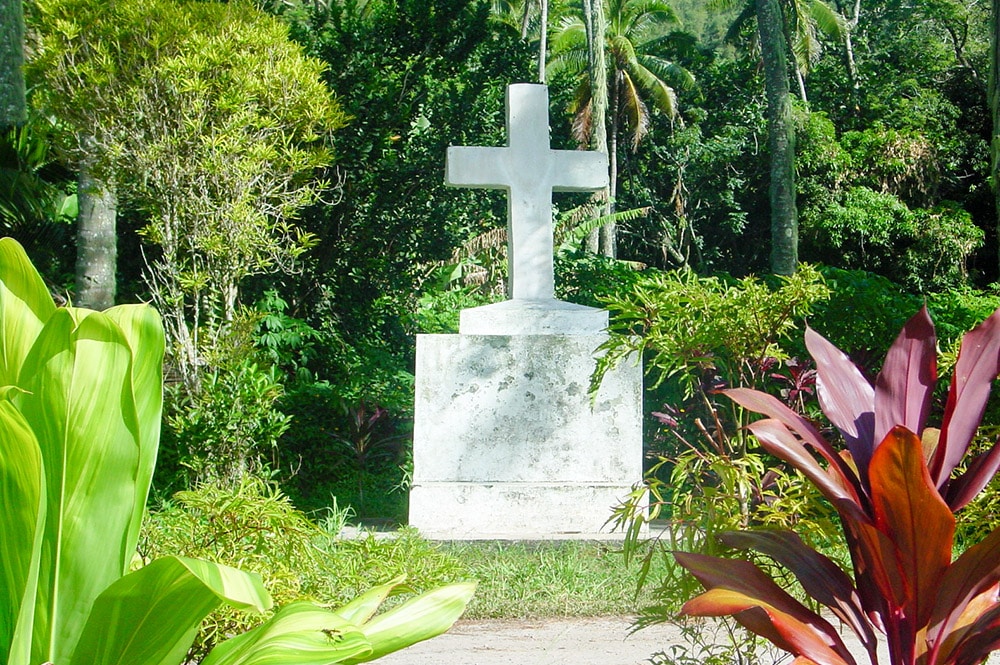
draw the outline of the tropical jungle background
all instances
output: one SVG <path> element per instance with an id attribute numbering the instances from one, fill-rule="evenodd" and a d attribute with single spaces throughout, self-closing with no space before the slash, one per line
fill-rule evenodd
<path id="1" fill-rule="evenodd" d="M 0 0 L 4 71 L 24 71 L 3 81 L 4 130 L 0 139 L 0 233 L 17 238 L 61 300 L 100 309 L 116 303 L 149 301 L 162 313 L 167 336 L 167 380 L 162 442 L 153 491 L 161 528 L 181 538 L 184 512 L 219 504 L 221 496 L 275 496 L 309 515 L 404 523 L 410 471 L 414 334 L 456 331 L 458 310 L 504 298 L 506 202 L 500 193 L 443 187 L 444 154 L 448 145 L 501 145 L 504 139 L 504 92 L 510 82 L 545 82 L 550 86 L 552 146 L 608 151 L 613 178 L 605 193 L 555 197 L 559 297 L 612 310 L 612 334 L 601 368 L 639 348 L 649 369 L 646 401 L 650 483 L 677 479 L 664 508 L 678 520 L 697 520 L 706 528 L 793 521 L 822 538 L 831 520 L 805 486 L 757 448 L 715 390 L 736 384 L 759 387 L 820 418 L 802 338 L 807 321 L 872 374 L 901 325 L 926 302 L 937 326 L 944 369 L 960 336 L 1000 305 L 996 192 L 991 155 L 997 109 L 997 9 L 982 0 L 238 0 Z M 981 528 L 996 517 L 984 495 Z"/>

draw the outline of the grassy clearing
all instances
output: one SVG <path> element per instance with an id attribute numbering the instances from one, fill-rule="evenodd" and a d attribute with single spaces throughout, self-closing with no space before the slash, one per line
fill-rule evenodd
<path id="1" fill-rule="evenodd" d="M 494 542 L 450 544 L 442 547 L 442 552 L 460 563 L 470 578 L 478 580 L 479 588 L 466 614 L 466 618 L 537 618 L 567 616 L 593 616 L 635 613 L 653 601 L 646 590 L 636 597 L 636 581 L 639 571 L 638 563 L 625 567 L 622 556 L 613 544 L 579 541 L 537 543 L 506 543 Z M 654 564 L 650 574 L 654 580 L 672 572 L 665 561 L 658 559 Z"/>

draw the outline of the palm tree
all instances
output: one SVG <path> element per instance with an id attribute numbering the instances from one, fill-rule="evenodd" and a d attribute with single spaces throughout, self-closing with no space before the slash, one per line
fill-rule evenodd
<path id="1" fill-rule="evenodd" d="M 840 36 L 844 24 L 843 18 L 821 0 L 746 0 L 744 7 L 730 28 L 728 40 L 740 34 L 749 21 L 756 21 L 758 45 L 763 66 L 770 156 L 771 256 L 771 270 L 777 274 L 792 275 L 797 268 L 798 258 L 797 244 L 798 234 L 794 163 L 795 139 L 789 84 L 790 75 L 787 54 L 790 49 L 794 58 L 795 72 L 803 102 L 807 102 L 804 78 L 820 53 L 819 31 Z M 735 6 L 735 0 L 713 0 L 717 8 L 726 9 Z"/>
<path id="2" fill-rule="evenodd" d="M 0 0 L 0 128 L 23 124 L 26 118 L 25 87 L 22 71 L 24 42 L 24 28 L 22 0 Z"/>
<path id="3" fill-rule="evenodd" d="M 634 151 L 649 131 L 652 115 L 650 105 L 674 119 L 678 113 L 675 87 L 686 88 L 693 85 L 693 78 L 687 70 L 662 56 L 659 48 L 676 26 L 677 20 L 672 8 L 662 0 L 603 0 L 603 10 L 606 17 L 605 56 L 607 67 L 608 120 L 607 149 L 610 165 L 610 198 L 612 205 L 617 191 L 619 138 L 625 133 L 629 144 Z M 581 16 L 568 16 L 561 23 L 553 41 L 553 57 L 549 64 L 549 75 L 565 69 L 580 72 L 580 82 L 572 110 L 575 114 L 574 133 L 578 143 L 587 144 L 599 110 L 592 80 L 587 71 L 587 25 Z M 602 239 L 602 251 L 609 256 L 614 256 L 613 230 Z"/>
<path id="4" fill-rule="evenodd" d="M 519 32 L 521 40 L 538 43 L 538 82 L 545 83 L 546 77 L 546 65 L 548 53 L 548 26 L 550 22 L 550 15 L 560 16 L 563 4 L 562 0 L 491 0 L 491 15 L 496 22 Z"/>

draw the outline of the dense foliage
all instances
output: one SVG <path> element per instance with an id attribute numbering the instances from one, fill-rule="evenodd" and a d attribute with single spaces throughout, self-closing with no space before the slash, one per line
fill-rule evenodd
<path id="1" fill-rule="evenodd" d="M 793 389 L 811 409 L 803 340 L 804 318 L 872 372 L 891 341 L 884 332 L 902 324 L 923 299 L 935 316 L 944 348 L 993 310 L 988 284 L 996 279 L 996 220 L 988 177 L 990 124 L 987 102 L 989 23 L 983 4 L 969 0 L 767 3 L 782 12 L 795 149 L 794 193 L 800 257 L 819 266 L 799 269 L 800 302 L 780 303 L 791 286 L 748 277 L 768 272 L 772 247 L 771 156 L 761 27 L 757 3 L 616 0 L 603 3 L 608 18 L 604 60 L 588 54 L 587 13 L 598 1 L 372 0 L 112 3 L 83 0 L 42 0 L 28 4 L 28 125 L 1 137 L 0 225 L 24 239 L 55 289 L 70 286 L 71 263 L 63 255 L 84 243 L 66 223 L 77 213 L 74 178 L 87 169 L 112 182 L 118 195 L 119 300 L 155 299 L 166 315 L 169 363 L 163 455 L 156 486 L 165 495 L 203 479 L 238 484 L 245 475 L 273 476 L 303 509 L 322 508 L 333 495 L 365 517 L 403 518 L 408 477 L 414 333 L 452 331 L 458 309 L 503 297 L 503 194 L 443 187 L 446 146 L 503 144 L 505 86 L 539 77 L 538 56 L 548 61 L 553 145 L 565 149 L 595 136 L 591 68 L 602 61 L 608 80 L 607 138 L 614 157 L 617 261 L 595 257 L 579 247 L 600 207 L 581 196 L 556 197 L 558 295 L 585 304 L 619 303 L 619 331 L 631 325 L 625 303 L 677 313 L 674 327 L 644 338 L 652 365 L 672 375 L 647 402 L 668 421 L 703 401 L 721 375 L 728 385 L 757 381 L 776 394 Z M 751 333 L 747 311 L 778 316 L 764 347 L 748 350 L 732 331 Z M 650 449 L 665 452 L 657 437 L 679 440 L 661 418 L 651 416 Z M 698 345 L 720 330 L 710 349 L 677 347 L 694 330 Z"/>

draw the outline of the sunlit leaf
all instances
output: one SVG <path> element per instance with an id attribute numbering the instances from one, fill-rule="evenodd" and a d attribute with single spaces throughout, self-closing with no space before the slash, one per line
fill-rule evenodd
<path id="1" fill-rule="evenodd" d="M 131 386 L 131 350 L 119 327 L 103 314 L 69 308 L 57 309 L 43 328 L 23 365 L 20 382 L 26 392 L 15 396 L 15 402 L 36 435 L 45 464 L 47 495 L 46 519 L 36 605 L 32 658 L 34 662 L 65 662 L 72 652 L 95 597 L 124 573 L 133 555 L 126 539 L 136 500 L 135 480 L 139 457 L 138 426 Z"/>
<path id="2" fill-rule="evenodd" d="M 103 313 L 119 326 L 133 353 L 132 376 L 132 389 L 139 429 L 139 459 L 136 473 L 133 512 L 126 544 L 127 549 L 134 549 L 137 542 L 142 519 L 145 513 L 145 505 L 155 465 L 160 435 L 163 386 L 162 368 L 165 345 L 163 329 L 159 314 L 153 308 L 143 305 L 123 305 L 108 309 Z"/>
<path id="3" fill-rule="evenodd" d="M 358 596 L 345 605 L 333 610 L 334 613 L 353 625 L 359 625 L 369 620 L 393 590 L 405 580 L 405 576 L 400 576 L 383 585 L 377 586 Z"/>
<path id="4" fill-rule="evenodd" d="M 807 546 L 797 534 L 786 530 L 727 532 L 719 537 L 726 546 L 742 549 L 753 549 L 771 558 L 794 574 L 807 594 L 829 608 L 842 621 L 852 628 L 866 648 L 875 649 L 876 638 L 860 604 L 860 598 L 850 578 L 830 559 Z"/>
<path id="5" fill-rule="evenodd" d="M 345 662 L 349 657 L 364 660 L 364 656 L 371 653 L 370 643 L 361 631 L 329 610 L 304 602 L 295 602 L 281 608 L 265 623 L 243 634 L 225 641 L 214 649 L 201 665 L 270 665 L 329 664 Z"/>
<path id="6" fill-rule="evenodd" d="M 0 662 L 18 665 L 29 663 L 33 614 L 44 520 L 44 508 L 45 480 L 40 451 L 34 435 L 24 418 L 9 400 L 9 390 L 0 390 L 0 499 L 0 606 Z"/>
<path id="7" fill-rule="evenodd" d="M 403 648 L 446 632 L 463 613 L 475 590 L 477 584 L 469 582 L 447 585 L 421 594 L 390 610 L 378 615 L 359 627 L 372 646 L 372 653 L 368 656 L 348 658 L 345 663 L 357 663 L 375 659 Z"/>
<path id="8" fill-rule="evenodd" d="M 965 335 L 962 340 L 950 387 L 941 429 L 940 441 L 934 458 L 930 466 L 931 476 L 939 488 L 946 482 L 954 469 L 962 460 L 983 416 L 993 380 L 1000 374 L 1000 310 L 997 310 L 979 326 Z"/>
<path id="9" fill-rule="evenodd" d="M 947 637 L 971 600 L 1000 582 L 1000 528 L 994 530 L 983 540 L 969 548 L 950 565 L 939 585 L 935 606 L 929 620 L 928 641 L 934 642 Z"/>
<path id="10" fill-rule="evenodd" d="M 55 310 L 55 305 L 42 279 L 27 257 L 22 247 L 13 238 L 0 238 L 0 386 L 15 385 L 23 362 L 42 327 Z"/>
<path id="11" fill-rule="evenodd" d="M 803 656 L 820 665 L 853 665 L 855 661 L 830 625 L 818 615 L 812 613 L 812 622 L 803 620 L 800 616 L 794 616 L 775 607 L 762 599 L 731 589 L 713 588 L 685 603 L 681 612 L 694 616 L 715 616 L 734 615 L 741 624 L 773 642 L 781 648 L 797 656 Z M 822 625 L 831 632 L 816 628 Z"/>
<path id="12" fill-rule="evenodd" d="M 805 333 L 805 342 L 810 354 L 816 362 L 817 374 L 817 396 L 825 414 L 841 433 L 853 457 L 863 484 L 866 477 L 865 471 L 873 451 L 875 419 L 874 390 L 854 363 L 841 351 L 808 326 Z"/>
<path id="13" fill-rule="evenodd" d="M 201 621 L 222 602 L 235 607 L 263 611 L 270 608 L 271 602 L 259 576 L 215 563 L 181 557 L 164 557 L 117 580 L 98 597 L 94 604 L 71 662 L 75 664 L 106 665 L 175 665 L 183 660 L 194 639 Z"/>
<path id="14" fill-rule="evenodd" d="M 925 306 L 905 324 L 888 352 L 875 384 L 875 420 L 874 441 L 882 441 L 894 426 L 903 426 L 918 435 L 922 434 L 930 407 L 933 390 L 936 383 L 936 338 L 934 328 Z"/>
<path id="15" fill-rule="evenodd" d="M 900 570 L 906 582 L 908 605 L 905 613 L 919 626 L 926 625 L 934 608 L 940 583 L 950 563 L 955 526 L 955 517 L 935 488 L 923 458 L 921 442 L 914 433 L 902 427 L 895 427 L 876 449 L 869 468 L 876 527 L 890 538 L 897 549 Z"/>

